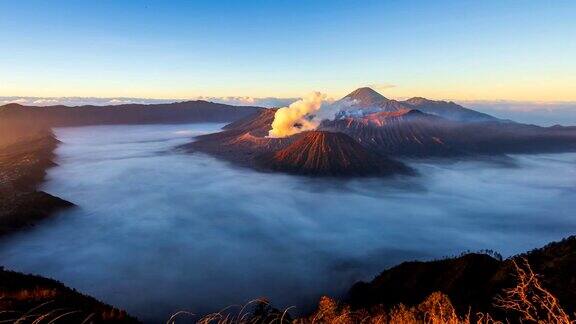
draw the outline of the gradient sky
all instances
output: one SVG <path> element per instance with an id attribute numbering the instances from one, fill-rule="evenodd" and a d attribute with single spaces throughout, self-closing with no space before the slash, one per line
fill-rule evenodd
<path id="1" fill-rule="evenodd" d="M 0 1 L 0 96 L 75 96 L 171 98 L 190 98 L 200 96 L 217 96 L 294 97 L 317 89 L 337 98 L 359 86 L 372 85 L 389 97 L 423 96 L 438 99 L 565 101 L 576 100 L 576 1 L 499 1 L 301 1 L 297 0 L 255 1 L 96 1 L 24 0 L 20 1 Z"/>

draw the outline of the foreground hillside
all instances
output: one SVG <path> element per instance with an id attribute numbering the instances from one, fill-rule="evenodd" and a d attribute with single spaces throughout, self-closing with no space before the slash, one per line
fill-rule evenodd
<path id="1" fill-rule="evenodd" d="M 82 294 L 65 286 L 57 281 L 32 275 L 28 275 L 6 270 L 0 268 L 0 322 L 5 323 L 100 323 L 106 322 L 121 323 L 138 323 L 136 319 L 128 315 L 123 311 L 100 302 L 93 298 Z"/>
<path id="2" fill-rule="evenodd" d="M 351 290 L 348 298 L 341 302 L 326 296 L 320 298 L 316 311 L 303 317 L 293 318 L 285 311 L 276 309 L 266 300 L 258 299 L 240 308 L 239 312 L 210 314 L 200 319 L 196 323 L 296 323 L 301 324 L 324 323 L 336 323 L 345 324 L 364 323 L 415 324 L 420 323 L 449 324 L 550 323 L 570 324 L 576 321 L 576 237 L 572 236 L 538 249 L 503 260 L 496 254 L 472 253 L 442 260 L 425 262 L 406 262 L 386 270 L 369 283 L 358 283 Z M 167 323 L 179 323 L 178 319 L 190 319 L 186 313 L 176 313 Z"/>
<path id="3" fill-rule="evenodd" d="M 576 302 L 576 235 L 538 249 L 503 260 L 484 254 L 470 253 L 459 257 L 427 262 L 406 262 L 384 271 L 369 283 L 360 282 L 353 286 L 346 300 L 342 304 L 327 297 L 322 298 L 319 304 L 318 311 L 302 321 L 303 323 L 322 322 L 357 323 L 358 321 L 384 323 L 476 323 L 495 323 L 488 318 L 502 322 L 549 323 L 570 323 L 575 320 Z"/>
<path id="4" fill-rule="evenodd" d="M 218 323 L 354 323 L 497 323 L 514 323 L 523 321 L 527 323 L 571 323 L 576 306 L 576 237 L 573 236 L 538 249 L 503 260 L 481 253 L 466 254 L 459 257 L 427 262 L 406 262 L 384 271 L 369 283 L 359 283 L 353 286 L 347 298 L 341 302 L 322 296 L 316 311 L 309 315 L 293 319 L 286 312 L 275 309 L 266 300 L 257 300 L 241 308 L 239 314 L 229 313 L 214 314 L 201 318 L 182 311 L 175 314 L 167 323 L 209 322 Z M 136 322 L 134 318 L 121 311 L 70 289 L 55 281 L 35 276 L 0 269 L 0 320 L 17 319 L 28 315 L 29 323 L 47 313 L 45 324 L 63 315 L 52 323 L 71 323 L 80 322 L 89 317 L 89 322 Z"/>
<path id="5" fill-rule="evenodd" d="M 432 293 L 438 291 L 448 295 L 459 314 L 465 314 L 471 308 L 475 311 L 489 312 L 494 315 L 504 316 L 499 308 L 494 307 L 494 299 L 505 289 L 512 288 L 516 283 L 514 262 L 521 264 L 525 258 L 535 273 L 541 275 L 542 284 L 559 299 L 562 307 L 569 313 L 576 312 L 576 237 L 572 236 L 561 241 L 505 260 L 500 260 L 485 254 L 467 254 L 456 258 L 427 262 L 406 262 L 383 272 L 369 283 L 357 283 L 350 291 L 347 301 L 353 308 L 365 308 L 377 305 L 391 306 L 396 304 L 415 305 L 421 302 Z"/>

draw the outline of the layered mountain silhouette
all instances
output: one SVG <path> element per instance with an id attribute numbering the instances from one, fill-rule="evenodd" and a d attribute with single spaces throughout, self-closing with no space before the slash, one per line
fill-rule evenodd
<path id="1" fill-rule="evenodd" d="M 374 155 L 390 161 L 395 158 L 413 158 L 477 156 L 528 153 L 552 153 L 576 151 L 576 128 L 559 126 L 549 127 L 522 124 L 503 120 L 463 107 L 452 102 L 436 101 L 416 97 L 405 101 L 390 100 L 369 88 L 359 88 L 340 100 L 347 108 L 337 113 L 334 119 L 322 121 L 317 129 L 320 133 L 302 133 L 283 138 L 267 138 L 276 109 L 262 109 L 250 116 L 238 120 L 226 126 L 223 132 L 198 137 L 196 141 L 185 146 L 186 150 L 206 152 L 244 166 L 260 169 L 264 168 L 302 174 L 336 175 L 325 171 L 333 167 L 344 175 L 367 173 L 365 168 L 375 168 L 384 162 L 375 163 Z M 358 155 L 353 165 L 358 169 L 353 172 L 342 167 L 351 155 Z M 344 151 L 319 149 L 322 145 L 347 147 Z M 347 139 L 353 140 L 354 144 L 338 135 L 325 135 L 329 133 L 340 133 L 348 135 Z M 395 168 L 397 173 L 404 173 L 406 166 Z M 260 160 L 262 156 L 267 157 L 267 165 Z M 320 139 L 326 143 L 315 147 Z M 358 147 L 364 148 L 361 154 Z M 376 169 L 372 174 L 379 173 Z"/>
<path id="2" fill-rule="evenodd" d="M 197 101 L 189 101 L 167 104 L 131 104 L 107 106 L 81 106 L 77 107 L 57 106 L 38 107 L 34 106 L 24 106 L 17 104 L 8 104 L 0 107 L 0 119 L 15 122 L 24 121 L 30 125 L 36 125 L 52 127 L 98 125 L 147 124 L 172 124 L 202 122 L 231 122 L 250 115 L 260 110 L 262 108 L 249 106 L 239 107 L 199 100 Z"/>

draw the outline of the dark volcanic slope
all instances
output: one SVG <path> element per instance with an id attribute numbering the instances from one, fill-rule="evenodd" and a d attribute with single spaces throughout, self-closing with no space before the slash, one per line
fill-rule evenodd
<path id="1" fill-rule="evenodd" d="M 164 124 L 203 122 L 231 122 L 255 113 L 262 108 L 254 107 L 239 107 L 203 101 L 188 101 L 169 104 L 154 104 L 150 105 L 134 104 L 111 106 L 87 106 L 73 107 L 59 106 L 39 107 L 23 106 L 16 104 L 10 104 L 0 107 L 0 120 L 26 121 L 29 125 L 62 126 L 104 125 L 115 124 Z"/>
<path id="2" fill-rule="evenodd" d="M 65 286 L 57 281 L 36 276 L 23 274 L 5 270 L 0 266 L 0 321 L 7 323 L 15 323 L 17 319 L 26 318 L 20 323 L 32 323 L 41 316 L 45 315 L 43 323 L 47 323 L 61 316 L 57 323 L 82 323 L 88 318 L 87 323 L 139 323 L 136 319 L 113 307 L 102 303 L 92 297 L 86 296 Z"/>
<path id="3" fill-rule="evenodd" d="M 212 155 L 243 166 L 255 168 L 256 164 L 254 158 L 262 154 L 276 151 L 285 147 L 294 141 L 299 136 L 294 136 L 286 138 L 267 138 L 268 132 L 271 128 L 271 124 L 274 118 L 275 109 L 263 109 L 252 115 L 232 123 L 224 127 L 225 131 L 196 137 L 195 141 L 180 147 L 189 152 L 204 152 Z"/>
<path id="4" fill-rule="evenodd" d="M 227 125 L 223 128 L 226 130 L 229 130 L 241 132 L 249 132 L 253 135 L 262 137 L 268 135 L 268 133 L 271 129 L 271 125 L 275 117 L 276 109 L 262 109 L 257 112 Z"/>
<path id="5" fill-rule="evenodd" d="M 47 217 L 57 210 L 71 206 L 71 203 L 50 195 L 37 189 L 44 179 L 47 169 L 55 164 L 51 161 L 54 157 L 53 151 L 59 143 L 50 130 L 42 129 L 33 129 L 21 127 L 12 129 L 10 140 L 0 143 L 0 235 L 7 233 L 19 228 L 34 224 L 38 220 Z"/>
<path id="6" fill-rule="evenodd" d="M 420 304 L 431 292 L 440 291 L 448 295 L 460 314 L 467 313 L 470 305 L 474 311 L 488 311 L 492 314 L 498 314 L 499 310 L 492 306 L 494 297 L 502 292 L 502 289 L 514 287 L 515 283 L 513 260 L 520 262 L 520 258 L 526 258 L 535 273 L 542 275 L 542 284 L 559 299 L 564 309 L 570 313 L 576 311 L 576 237 L 572 236 L 560 242 L 550 244 L 542 248 L 502 261 L 496 259 L 484 254 L 469 254 L 456 258 L 427 262 L 406 262 L 385 271 L 368 283 L 358 283 L 350 290 L 348 302 L 355 307 L 364 308 L 380 304 L 390 306 L 400 303 L 411 305 Z"/>
<path id="7" fill-rule="evenodd" d="M 258 164 L 264 168 L 279 171 L 297 174 L 316 176 L 355 176 L 386 175 L 398 173 L 408 173 L 409 168 L 399 162 L 384 158 L 367 150 L 348 136 L 342 133 L 334 133 L 322 131 L 312 131 L 304 133 L 294 142 L 287 147 L 276 152 L 265 154 L 258 158 Z"/>

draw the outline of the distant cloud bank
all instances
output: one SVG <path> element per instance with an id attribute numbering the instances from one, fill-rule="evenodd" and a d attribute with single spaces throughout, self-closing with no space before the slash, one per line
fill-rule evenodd
<path id="1" fill-rule="evenodd" d="M 286 98 L 266 97 L 262 98 L 246 97 L 199 97 L 195 99 L 233 105 L 247 105 L 265 107 L 269 108 L 278 107 L 282 107 L 286 106 L 301 98 Z"/>
<path id="2" fill-rule="evenodd" d="M 456 102 L 466 107 L 490 114 L 500 118 L 509 119 L 520 122 L 548 126 L 556 124 L 567 125 L 576 125 L 576 102 L 528 102 L 500 100 L 496 101 L 486 101 L 478 100 L 472 101 L 456 100 Z M 64 105 L 69 106 L 95 105 L 99 106 L 127 104 L 133 103 L 142 104 L 153 104 L 179 102 L 189 100 L 202 100 L 233 105 L 245 105 L 265 107 L 285 107 L 300 98 L 284 98 L 268 97 L 260 98 L 236 96 L 222 97 L 199 97 L 187 99 L 158 99 L 136 98 L 107 98 L 85 97 L 32 97 L 0 96 L 0 105 L 11 103 L 18 103 L 23 105 L 38 106 Z M 390 84 L 370 85 L 378 88 L 395 87 Z"/>
<path id="3" fill-rule="evenodd" d="M 29 106 L 49 106 L 58 105 L 73 106 L 94 105 L 99 106 L 129 104 L 131 103 L 144 104 L 170 103 L 184 100 L 170 99 L 156 99 L 134 98 L 108 98 L 86 97 L 32 97 L 0 96 L 0 105 L 11 103 L 16 103 Z"/>
<path id="4" fill-rule="evenodd" d="M 108 98 L 86 97 L 28 97 L 6 96 L 0 96 L 0 105 L 4 105 L 10 103 L 17 103 L 22 105 L 35 106 L 49 106 L 58 105 L 73 106 L 94 105 L 98 106 L 113 105 L 130 104 L 134 103 L 139 104 L 155 104 L 179 102 L 190 100 L 202 100 L 233 105 L 247 105 L 265 107 L 285 107 L 299 98 L 280 98 L 268 97 L 264 98 L 242 97 L 199 97 L 187 99 L 158 99 L 136 98 Z"/>

